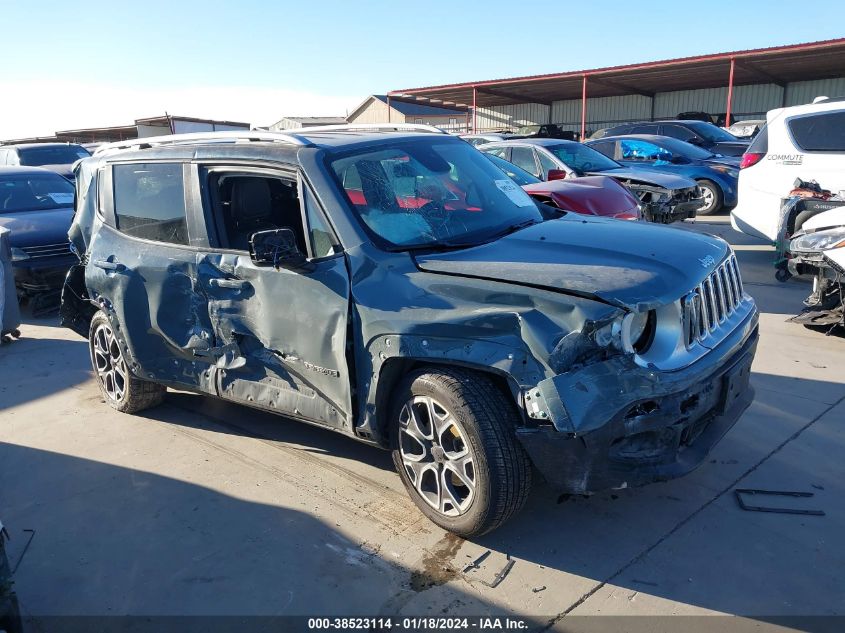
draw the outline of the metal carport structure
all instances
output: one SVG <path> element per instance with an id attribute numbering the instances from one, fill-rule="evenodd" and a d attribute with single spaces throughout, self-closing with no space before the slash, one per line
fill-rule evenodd
<path id="1" fill-rule="evenodd" d="M 477 108 L 532 103 L 550 106 L 558 101 L 581 99 L 581 135 L 586 133 L 588 98 L 639 95 L 650 98 L 653 118 L 655 94 L 664 92 L 727 87 L 726 120 L 731 112 L 734 87 L 755 84 L 773 84 L 784 89 L 782 105 L 786 105 L 786 86 L 792 82 L 843 77 L 845 73 L 845 38 L 760 49 L 756 49 L 559 73 L 461 83 L 391 91 L 387 95 L 392 98 L 411 99 L 444 106 L 472 108 L 472 129 L 477 130 Z"/>

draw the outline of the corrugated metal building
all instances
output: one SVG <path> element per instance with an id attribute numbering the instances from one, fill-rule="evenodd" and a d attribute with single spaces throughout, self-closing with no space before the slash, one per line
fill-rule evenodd
<path id="1" fill-rule="evenodd" d="M 621 122 L 673 118 L 682 112 L 703 111 L 716 117 L 730 112 L 732 119 L 762 118 L 769 109 L 811 102 L 817 96 L 845 96 L 845 38 L 834 40 L 620 66 L 547 75 L 483 81 L 392 91 L 388 96 L 439 105 L 470 108 L 474 113 L 474 128 L 479 131 L 495 130 L 533 124 L 556 123 L 567 129 L 587 132 Z M 587 94 L 586 108 L 582 97 Z"/>
<path id="2" fill-rule="evenodd" d="M 399 99 L 393 99 L 385 95 L 371 95 L 352 111 L 347 118 L 347 123 L 414 123 L 432 125 L 451 131 L 466 131 L 469 120 L 467 109 L 448 108 L 407 101 Z"/>

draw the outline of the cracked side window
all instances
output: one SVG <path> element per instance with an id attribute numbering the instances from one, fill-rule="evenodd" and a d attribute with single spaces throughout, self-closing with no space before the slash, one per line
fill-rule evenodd
<path id="1" fill-rule="evenodd" d="M 182 165 L 178 163 L 153 163 L 114 165 L 113 172 L 114 211 L 118 230 L 130 236 L 162 242 L 187 245 L 188 241 Z"/>

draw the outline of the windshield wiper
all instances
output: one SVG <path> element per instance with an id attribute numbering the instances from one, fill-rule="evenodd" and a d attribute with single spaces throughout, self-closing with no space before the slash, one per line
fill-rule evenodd
<path id="1" fill-rule="evenodd" d="M 516 232 L 520 230 L 541 222 L 541 220 L 531 218 L 521 222 L 512 224 L 503 230 L 489 237 L 486 242 L 491 242 Z"/>

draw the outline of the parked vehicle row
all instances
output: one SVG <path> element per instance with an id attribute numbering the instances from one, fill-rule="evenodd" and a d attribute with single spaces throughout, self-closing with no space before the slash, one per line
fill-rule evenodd
<path id="1" fill-rule="evenodd" d="M 0 167 L 0 225 L 10 230 L 9 238 L 16 286 L 20 296 L 28 297 L 61 288 L 67 270 L 77 260 L 71 252 L 67 234 L 73 215 L 74 187 L 69 181 L 53 172 L 35 167 Z"/>
<path id="2" fill-rule="evenodd" d="M 72 166 L 77 160 L 90 156 L 90 152 L 81 145 L 68 143 L 29 143 L 21 144 L 0 145 L 0 166 L 17 166 L 40 167 L 55 172 L 69 180 L 73 180 Z"/>
<path id="3" fill-rule="evenodd" d="M 76 212 L 70 235 L 80 259 L 67 276 L 62 305 L 63 323 L 88 339 L 92 364 L 107 404 L 130 414 L 160 403 L 167 385 L 214 396 L 329 428 L 391 451 L 399 477 L 421 512 L 443 528 L 465 536 L 482 534 L 503 523 L 524 504 L 536 471 L 562 492 L 580 493 L 665 480 L 693 470 L 731 427 L 754 398 L 749 376 L 758 336 L 756 307 L 744 290 L 735 257 L 726 242 L 703 234 L 555 209 L 552 183 L 515 184 L 504 164 L 447 134 L 384 131 L 311 128 L 293 134 L 219 133 L 165 137 L 105 146 L 76 167 Z M 586 146 L 572 142 L 571 154 L 610 160 Z M 587 183 L 591 168 L 581 163 L 575 186 Z M 528 147 L 545 150 L 547 141 L 536 139 Z"/>
<path id="4" fill-rule="evenodd" d="M 625 136 L 606 136 L 596 141 L 588 141 L 586 145 L 615 160 L 625 167 L 647 169 L 679 175 L 695 181 L 701 190 L 703 204 L 696 210 L 697 214 L 708 215 L 727 207 L 735 207 L 737 198 L 737 184 L 740 158 L 721 156 L 691 144 L 670 137 L 632 134 Z"/>
<path id="5" fill-rule="evenodd" d="M 628 187 L 640 201 L 645 219 L 652 222 L 667 223 L 695 216 L 696 211 L 703 203 L 700 192 L 695 182 L 690 179 L 656 171 L 625 167 L 590 147 L 579 142 L 554 139 L 520 139 L 488 143 L 478 146 L 478 150 L 503 158 L 542 180 L 570 179 L 585 176 L 606 176 L 614 178 Z"/>

